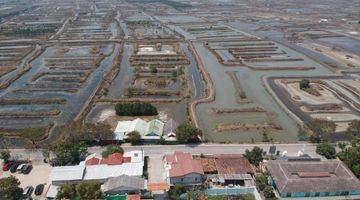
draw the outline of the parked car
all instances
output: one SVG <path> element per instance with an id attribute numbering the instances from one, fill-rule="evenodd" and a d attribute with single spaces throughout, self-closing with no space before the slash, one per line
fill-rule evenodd
<path id="1" fill-rule="evenodd" d="M 24 197 L 28 197 L 31 196 L 31 195 L 33 191 L 33 187 L 32 186 L 28 186 L 24 188 L 23 191 L 23 195 Z"/>
<path id="2" fill-rule="evenodd" d="M 44 185 L 45 184 L 40 184 L 36 186 L 35 190 L 34 194 L 35 192 L 35 195 L 39 196 L 40 195 L 43 193 Z"/>
<path id="3" fill-rule="evenodd" d="M 21 170 L 21 173 L 25 174 L 29 174 L 32 169 L 32 165 L 28 164 L 27 164 L 23 166 Z"/>
<path id="4" fill-rule="evenodd" d="M 21 163 L 13 163 L 10 168 L 10 172 L 13 173 L 15 173 L 16 172 L 18 167 L 20 164 Z"/>
<path id="5" fill-rule="evenodd" d="M 18 166 L 16 170 L 18 173 L 22 173 L 22 168 L 26 165 L 24 163 L 19 165 Z"/>
<path id="6" fill-rule="evenodd" d="M 8 163 L 3 164 L 2 170 L 4 171 L 8 171 L 10 168 L 12 164 L 12 162 L 8 162 Z"/>

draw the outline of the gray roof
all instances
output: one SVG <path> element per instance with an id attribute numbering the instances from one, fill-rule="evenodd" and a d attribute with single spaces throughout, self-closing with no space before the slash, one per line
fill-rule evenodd
<path id="1" fill-rule="evenodd" d="M 125 175 L 122 175 L 120 176 L 108 179 L 101 187 L 103 192 L 105 192 L 117 190 L 144 190 L 145 188 L 145 180 L 142 178 L 129 176 Z"/>
<path id="2" fill-rule="evenodd" d="M 272 160 L 268 162 L 267 167 L 280 193 L 310 192 L 338 192 L 360 190 L 360 182 L 354 175 L 342 162 L 338 160 L 316 161 L 293 161 L 295 162 L 276 160 Z"/>

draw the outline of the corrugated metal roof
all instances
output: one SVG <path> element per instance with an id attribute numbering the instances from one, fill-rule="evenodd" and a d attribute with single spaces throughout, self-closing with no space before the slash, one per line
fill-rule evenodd
<path id="1" fill-rule="evenodd" d="M 49 180 L 54 181 L 71 181 L 82 180 L 84 174 L 85 168 L 85 166 L 83 165 L 78 165 L 74 166 L 66 166 L 54 167 L 51 171 L 51 172 L 49 176 Z"/>

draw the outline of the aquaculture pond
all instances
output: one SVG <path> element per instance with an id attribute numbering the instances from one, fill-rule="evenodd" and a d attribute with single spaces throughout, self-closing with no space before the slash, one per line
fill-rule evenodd
<path id="1" fill-rule="evenodd" d="M 332 73 L 328 69 L 300 54 L 284 46 L 276 44 L 288 54 L 294 56 L 304 58 L 301 63 L 296 63 L 296 65 L 312 66 L 316 68 L 310 71 L 272 70 L 252 70 L 246 67 L 226 67 L 221 65 L 213 54 L 209 50 L 204 47 L 203 43 L 194 43 L 197 51 L 205 67 L 213 81 L 216 93 L 215 101 L 210 103 L 199 104 L 196 111 L 199 118 L 201 128 L 204 130 L 204 139 L 209 141 L 224 142 L 241 142 L 262 141 L 261 129 L 244 129 L 233 131 L 219 131 L 216 129 L 219 124 L 239 123 L 244 124 L 267 124 L 271 123 L 280 126 L 282 130 L 276 129 L 272 131 L 275 141 L 286 142 L 293 142 L 297 141 L 297 126 L 294 120 L 287 115 L 268 92 L 265 88 L 262 79 L 263 76 L 278 76 L 301 75 L 324 75 Z M 227 72 L 235 72 L 238 80 L 250 103 L 238 103 L 235 96 L 236 90 L 233 82 Z M 259 107 L 263 108 L 266 112 L 242 112 L 222 114 L 213 112 L 213 108 L 220 109 L 235 109 L 254 108 Z M 293 66 L 295 63 L 286 61 L 287 62 L 281 62 L 281 66 Z M 269 65 L 274 66 L 275 63 L 268 64 L 264 63 L 251 63 L 257 65 Z"/>

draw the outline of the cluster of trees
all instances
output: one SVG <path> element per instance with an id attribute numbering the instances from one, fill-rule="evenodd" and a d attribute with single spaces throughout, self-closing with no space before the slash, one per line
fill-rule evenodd
<path id="1" fill-rule="evenodd" d="M 130 145 L 137 145 L 141 143 L 141 137 L 140 133 L 136 131 L 133 131 L 129 133 L 128 133 L 127 137 L 128 136 L 127 140 L 132 144 Z"/>
<path id="2" fill-rule="evenodd" d="M 9 161 L 10 157 L 10 151 L 8 150 L 2 150 L 0 153 L 0 159 L 3 159 L 4 163 L 7 163 Z"/>
<path id="3" fill-rule="evenodd" d="M 255 146 L 251 151 L 247 149 L 246 150 L 244 155 L 246 159 L 248 159 L 250 163 L 258 167 L 260 163 L 261 161 L 262 163 L 263 157 L 263 149 L 259 148 L 260 147 Z"/>
<path id="4" fill-rule="evenodd" d="M 274 199 L 275 197 L 275 195 L 273 191 L 273 187 L 268 184 L 268 175 L 266 174 L 261 174 L 263 175 L 256 176 L 255 179 L 255 183 L 259 191 L 263 192 L 265 198 L 268 199 Z"/>
<path id="5" fill-rule="evenodd" d="M 337 154 L 337 155 L 349 168 L 359 179 L 360 177 L 360 137 L 355 137 L 351 142 L 350 146 L 346 148 L 345 146 L 342 151 Z"/>
<path id="6" fill-rule="evenodd" d="M 92 199 L 94 200 L 101 199 L 102 195 L 101 188 L 100 190 L 101 184 L 97 182 L 82 182 L 76 185 L 74 185 L 69 183 L 62 185 L 58 192 L 57 197 L 55 198 L 60 199 Z"/>
<path id="7" fill-rule="evenodd" d="M 183 143 L 196 143 L 200 142 L 200 138 L 202 135 L 202 131 L 191 124 L 187 122 L 184 122 L 177 127 L 176 134 L 176 138 L 178 142 Z"/>
<path id="8" fill-rule="evenodd" d="M 320 142 L 329 140 L 331 136 L 335 131 L 336 127 L 336 124 L 332 121 L 321 119 L 315 119 L 306 123 L 306 127 L 310 130 L 311 134 L 310 133 L 309 140 L 312 142 L 320 143 L 318 142 Z"/>
<path id="9" fill-rule="evenodd" d="M 14 29 L 11 34 L 23 36 L 27 36 L 40 35 L 48 33 L 52 33 L 56 30 L 54 28 L 48 27 L 34 27 L 30 28 L 22 28 Z"/>
<path id="10" fill-rule="evenodd" d="M 97 142 L 95 143 L 100 143 L 105 140 L 111 140 L 114 138 L 114 134 L 109 124 L 101 123 L 88 123 L 76 122 L 64 127 L 61 132 L 65 140 L 72 141 L 84 141 L 88 143 Z"/>
<path id="11" fill-rule="evenodd" d="M 8 177 L 2 178 L 0 180 L 0 199 L 9 200 L 15 200 L 22 199 L 22 195 L 23 189 L 18 186 L 20 186 L 20 182 L 16 177 L 12 176 Z"/>
<path id="12" fill-rule="evenodd" d="M 156 74 L 158 71 L 156 65 L 151 65 L 150 68 L 151 73 Z"/>
<path id="13" fill-rule="evenodd" d="M 87 151 L 87 146 L 84 142 L 68 141 L 62 141 L 64 142 L 59 142 L 54 145 L 51 145 L 46 148 L 43 149 L 43 157 L 44 155 L 46 161 L 50 159 L 50 152 L 54 153 L 55 157 L 52 161 L 54 165 L 64 166 L 67 165 L 74 165 L 79 164 L 79 162 L 85 158 L 88 152 Z"/>
<path id="14" fill-rule="evenodd" d="M 334 159 L 336 156 L 336 150 L 334 146 L 329 143 L 320 143 L 322 144 L 318 144 L 316 148 L 316 153 L 325 157 L 328 159 Z"/>
<path id="15" fill-rule="evenodd" d="M 117 115 L 122 116 L 148 116 L 157 115 L 158 113 L 156 107 L 149 103 L 143 103 L 137 102 L 139 103 L 119 103 L 115 105 L 115 110 Z"/>

